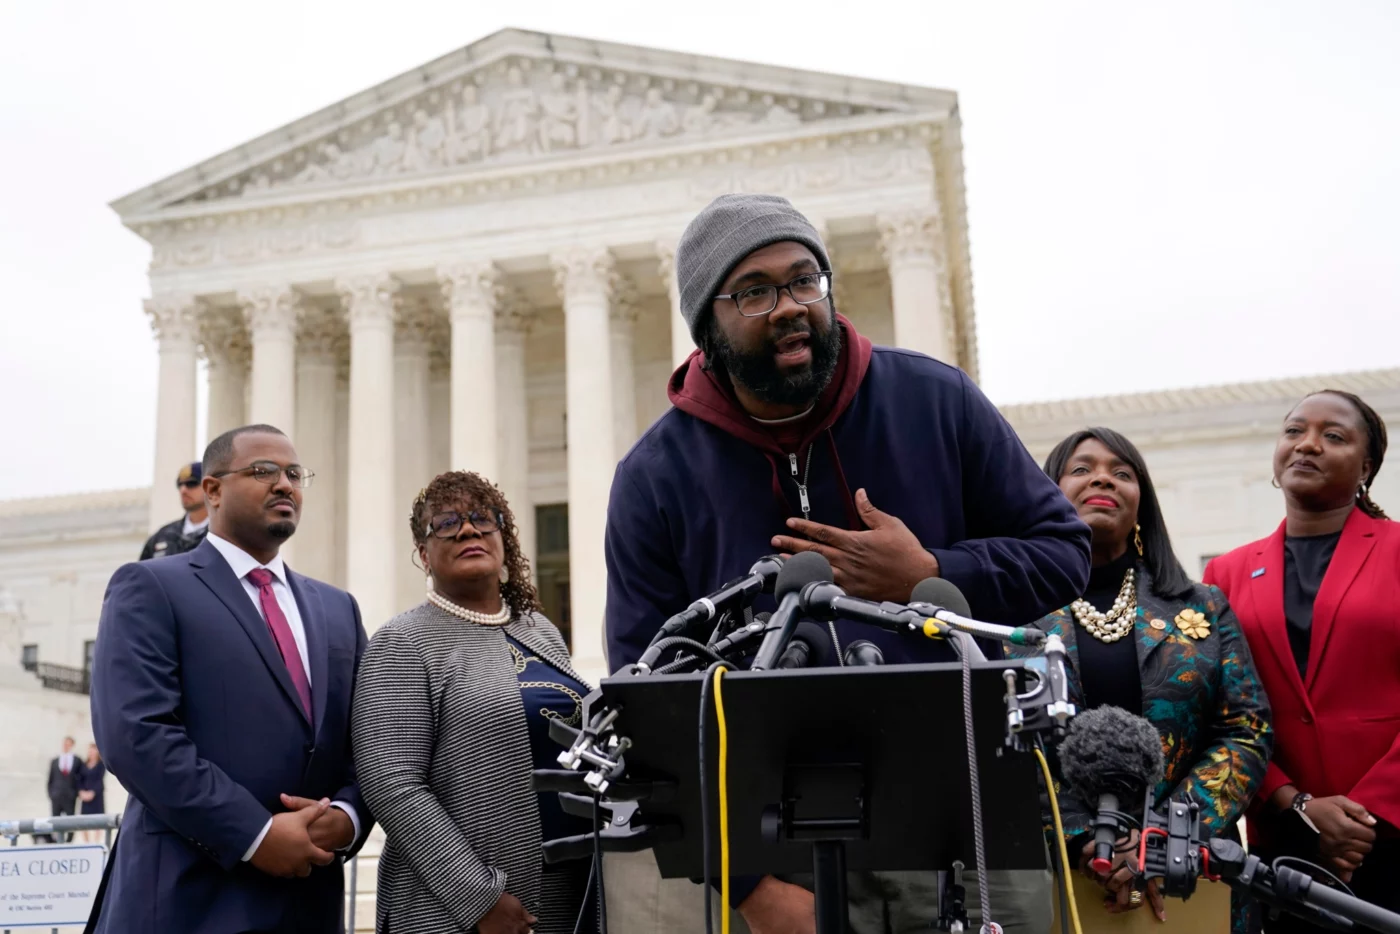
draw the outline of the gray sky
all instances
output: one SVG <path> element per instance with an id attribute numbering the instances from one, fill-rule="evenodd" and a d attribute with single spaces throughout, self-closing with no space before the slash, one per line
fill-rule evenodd
<path id="1" fill-rule="evenodd" d="M 961 96 L 976 305 L 984 389 L 1003 403 L 1400 365 L 1400 2 L 1118 3 L 1017 3 L 866 0 L 836 3 L 532 1 L 502 20 L 504 6 L 433 0 L 248 0 L 235 4 L 50 0 L 0 6 L 0 284 L 0 394 L 7 446 L 0 464 L 0 498 L 148 484 L 154 443 L 156 353 L 142 309 L 149 249 L 106 208 L 106 202 L 508 25 L 951 89 Z"/>

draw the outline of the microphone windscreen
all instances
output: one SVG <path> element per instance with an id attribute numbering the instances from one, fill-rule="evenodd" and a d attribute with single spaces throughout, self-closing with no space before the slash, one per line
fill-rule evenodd
<path id="1" fill-rule="evenodd" d="M 1082 800 L 1096 808 L 1101 793 L 1113 793 L 1124 799 L 1139 796 L 1161 780 L 1164 772 L 1164 761 L 1160 735 L 1151 723 L 1118 707 L 1104 706 L 1081 712 L 1071 722 L 1068 734 L 1059 747 L 1058 753 L 1062 774 L 1067 783 Z"/>
<path id="2" fill-rule="evenodd" d="M 801 552 L 787 560 L 777 577 L 774 594 L 780 602 L 786 595 L 799 591 L 810 582 L 829 582 L 833 580 L 832 568 L 827 560 L 818 552 Z"/>
<path id="3" fill-rule="evenodd" d="M 967 600 L 957 586 L 943 578 L 931 577 L 923 580 L 915 586 L 911 595 L 910 603 L 928 603 L 948 610 L 960 616 L 971 617 L 971 611 Z"/>

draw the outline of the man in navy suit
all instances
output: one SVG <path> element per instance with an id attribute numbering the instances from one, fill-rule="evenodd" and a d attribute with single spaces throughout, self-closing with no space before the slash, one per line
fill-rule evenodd
<path id="1" fill-rule="evenodd" d="M 90 691 L 94 732 L 109 767 L 131 794 L 90 929 L 99 932 L 332 934 L 341 930 L 343 878 L 340 858 L 357 850 L 372 824 L 356 782 L 350 747 L 349 716 L 355 675 L 367 641 L 356 602 L 349 594 L 286 568 L 277 550 L 294 533 L 311 472 L 300 465 L 290 440 L 275 427 L 257 424 L 232 430 L 210 442 L 203 459 L 203 489 L 211 514 L 210 533 L 195 550 L 160 561 L 127 564 L 113 575 L 103 604 Z"/>

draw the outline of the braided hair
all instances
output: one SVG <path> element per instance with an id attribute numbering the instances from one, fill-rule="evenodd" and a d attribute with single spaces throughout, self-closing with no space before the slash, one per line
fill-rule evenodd
<path id="1" fill-rule="evenodd" d="M 1367 455 L 1371 463 L 1369 474 L 1362 481 L 1356 493 L 1357 506 L 1367 515 L 1376 519 L 1387 519 L 1387 514 L 1370 498 L 1370 487 L 1381 467 L 1388 444 L 1386 425 L 1378 413 L 1356 394 L 1334 389 L 1324 389 L 1310 395 L 1328 394 L 1344 399 L 1357 410 L 1367 436 Z"/>
<path id="2" fill-rule="evenodd" d="M 452 471 L 438 475 L 414 500 L 409 520 L 416 553 L 427 541 L 426 524 L 436 512 L 468 505 L 498 514 L 504 555 L 503 567 L 508 571 L 508 580 L 500 585 L 501 598 L 517 618 L 543 612 L 537 592 L 532 582 L 529 562 L 521 549 L 516 522 L 506 498 L 499 488 L 474 472 Z"/>

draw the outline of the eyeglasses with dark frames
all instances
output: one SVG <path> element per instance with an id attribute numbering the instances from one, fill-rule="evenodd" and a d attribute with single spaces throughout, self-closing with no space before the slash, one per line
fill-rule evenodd
<path id="1" fill-rule="evenodd" d="M 464 516 L 456 512 L 445 512 L 433 515 L 425 526 L 425 533 L 441 539 L 450 539 L 456 537 L 461 531 L 465 521 L 483 535 L 498 531 L 503 521 L 502 515 L 494 510 L 485 512 L 473 510 Z"/>
<path id="2" fill-rule="evenodd" d="M 284 471 L 290 485 L 296 488 L 308 488 L 315 474 L 301 465 L 295 464 L 284 467 L 270 461 L 257 461 L 247 466 L 214 473 L 210 475 L 217 478 L 233 474 L 249 474 L 253 479 L 270 486 L 275 484 Z"/>
<path id="3" fill-rule="evenodd" d="M 828 269 L 805 274 L 783 285 L 760 285 L 727 294 L 718 294 L 713 298 L 733 300 L 741 316 L 756 317 L 769 314 L 776 309 L 781 291 L 787 291 L 796 302 L 803 305 L 810 305 L 826 299 L 830 293 L 832 274 Z"/>

